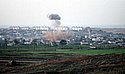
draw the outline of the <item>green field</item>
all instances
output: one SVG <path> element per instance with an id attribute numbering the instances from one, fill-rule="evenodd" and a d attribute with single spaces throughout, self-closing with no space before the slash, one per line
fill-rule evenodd
<path id="1" fill-rule="evenodd" d="M 19 54 L 31 54 L 29 53 L 36 54 L 40 54 L 53 53 L 71 53 L 82 54 L 86 54 L 84 55 L 90 54 L 95 55 L 93 54 L 97 55 L 100 54 L 98 55 L 105 54 L 114 54 L 112 53 L 117 54 L 125 53 L 125 49 L 118 49 L 104 50 L 73 50 L 67 49 L 69 50 L 65 49 L 57 49 L 54 51 L 34 51 L 36 50 L 32 51 L 29 51 L 17 52 Z"/>
<path id="2" fill-rule="evenodd" d="M 32 45 L 24 45 L 22 46 L 18 46 L 8 47 L 0 48 L 0 53 L 1 53 L 0 55 L 3 56 L 19 56 L 34 57 L 42 57 L 39 55 L 44 54 L 56 54 L 56 53 L 60 54 L 58 53 L 63 54 L 74 54 L 89 55 L 96 55 L 111 54 L 120 54 L 125 53 L 125 49 L 123 48 L 110 48 L 113 46 L 109 46 L 111 47 L 109 48 L 106 47 L 104 50 L 104 45 L 102 49 L 89 49 L 89 46 L 85 45 L 87 46 L 83 45 L 85 46 L 78 45 L 74 45 L 58 46 L 53 46 L 53 47 L 45 45 L 38 45 L 40 46 Z"/>

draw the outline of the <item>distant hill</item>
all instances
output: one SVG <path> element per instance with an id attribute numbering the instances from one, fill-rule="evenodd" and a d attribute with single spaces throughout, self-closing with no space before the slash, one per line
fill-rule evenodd
<path id="1" fill-rule="evenodd" d="M 103 32 L 104 31 L 115 33 L 120 33 L 125 34 L 125 28 L 102 28 Z"/>
<path id="2" fill-rule="evenodd" d="M 107 32 L 111 32 L 115 34 L 118 33 L 125 34 L 125 28 L 92 28 L 95 30 L 102 30 Z"/>

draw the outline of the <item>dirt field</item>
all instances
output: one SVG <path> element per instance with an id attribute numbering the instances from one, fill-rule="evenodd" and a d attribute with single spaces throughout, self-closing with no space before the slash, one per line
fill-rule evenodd
<path id="1" fill-rule="evenodd" d="M 23 58 L 23 56 L 21 60 L 19 60 L 15 58 L 16 60 L 16 65 L 11 66 L 7 66 L 9 59 L 10 58 L 3 59 L 3 61 L 1 57 L 0 64 L 0 73 L 4 74 L 8 73 L 6 74 L 14 73 L 27 74 L 25 73 L 34 74 L 32 73 L 47 74 L 51 73 L 56 74 L 54 73 L 59 74 L 57 73 L 62 74 L 124 74 L 125 72 L 125 54 L 115 54 L 99 55 L 80 55 L 70 54 L 72 55 L 68 54 L 55 54 L 55 56 L 59 55 L 61 56 L 56 58 L 51 59 L 35 58 L 36 59 L 32 58 Z M 72 57 L 72 58 L 70 57 L 66 58 L 62 58 L 60 57 L 65 55 L 73 56 Z M 5 58 L 4 56 L 3 58 Z"/>

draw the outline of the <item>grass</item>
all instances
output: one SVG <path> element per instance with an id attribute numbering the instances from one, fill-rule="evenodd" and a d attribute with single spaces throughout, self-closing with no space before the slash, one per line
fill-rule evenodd
<path id="1" fill-rule="evenodd" d="M 51 47 L 46 45 L 46 46 L 43 45 L 39 46 L 28 45 L 24 46 L 21 46 L 17 47 L 19 46 L 10 47 L 6 47 L 6 49 L 4 48 L 5 49 L 0 49 L 0 54 L 1 52 L 0 56 L 14 56 L 12 55 L 17 56 L 32 57 L 40 57 L 45 55 L 43 54 L 47 55 L 59 53 L 58 54 L 62 53 L 60 54 L 70 54 L 74 53 L 75 54 L 90 55 L 97 55 L 108 54 L 112 54 L 112 53 L 116 54 L 120 54 L 125 53 L 125 49 L 121 48 L 107 49 L 108 48 L 103 49 L 105 48 L 101 49 L 95 49 L 97 50 L 89 49 L 88 51 L 88 46 L 73 45 L 59 46 Z M 19 48 L 20 47 L 22 48 Z M 20 49 L 17 49 L 18 48 Z"/>
<path id="2" fill-rule="evenodd" d="M 72 52 L 80 54 L 99 54 L 97 55 L 104 54 L 112 54 L 113 53 L 118 54 L 125 53 L 125 50 L 123 49 L 114 49 L 110 50 L 74 50 L 70 52 Z"/>
<path id="3" fill-rule="evenodd" d="M 83 54 L 87 55 L 88 54 L 93 54 L 91 55 L 100 54 L 98 55 L 103 54 L 112 54 L 112 53 L 116 54 L 120 54 L 125 53 L 125 49 L 117 49 L 103 50 L 76 50 L 62 49 L 56 49 L 56 51 L 31 51 L 23 52 L 19 52 L 17 53 L 22 53 L 29 54 L 27 53 L 37 54 L 41 54 L 54 53 L 70 53 Z"/>

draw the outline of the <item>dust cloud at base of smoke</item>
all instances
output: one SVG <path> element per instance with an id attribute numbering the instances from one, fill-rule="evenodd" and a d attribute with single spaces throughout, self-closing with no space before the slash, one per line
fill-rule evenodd
<path id="1" fill-rule="evenodd" d="M 63 40 L 61 39 L 67 40 L 71 38 L 72 36 L 73 38 L 73 33 L 71 32 L 65 32 L 57 30 L 58 31 L 49 31 L 44 33 L 44 37 L 45 39 L 50 41 L 53 42 L 54 42 L 58 40 Z"/>

